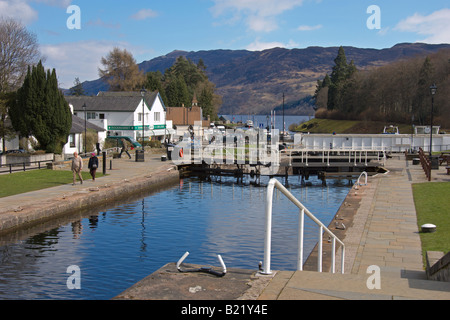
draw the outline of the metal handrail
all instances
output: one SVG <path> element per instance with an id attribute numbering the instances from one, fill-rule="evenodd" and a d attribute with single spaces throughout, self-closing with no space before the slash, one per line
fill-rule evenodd
<path id="1" fill-rule="evenodd" d="M 368 175 L 366 171 L 365 171 L 363 172 L 362 172 L 357 181 L 356 185 L 359 186 L 366 186 L 368 183 Z M 360 180 L 364 174 L 365 178 L 365 183 L 363 184 L 360 183 Z"/>
<path id="2" fill-rule="evenodd" d="M 295 205 L 300 209 L 299 224 L 298 251 L 297 270 L 302 271 L 303 269 L 303 246 L 304 224 L 304 216 L 305 214 L 315 222 L 319 227 L 318 256 L 318 271 L 322 273 L 322 246 L 323 232 L 328 233 L 332 239 L 332 251 L 331 272 L 335 274 L 335 261 L 336 241 L 342 246 L 341 261 L 341 273 L 344 273 L 344 265 L 345 247 L 344 243 L 340 240 L 319 220 L 300 202 L 276 179 L 271 179 L 267 187 L 266 204 L 265 244 L 264 245 L 264 262 L 261 274 L 272 274 L 270 263 L 271 263 L 271 243 L 273 196 L 275 186 L 280 191 Z"/>
<path id="3" fill-rule="evenodd" d="M 422 148 L 419 148 L 419 154 L 420 162 L 427 178 L 429 182 L 430 180 L 431 182 L 431 163 L 430 161 L 425 154 Z"/>
<path id="4" fill-rule="evenodd" d="M 348 162 L 350 163 L 354 162 L 355 167 L 359 161 L 359 163 L 363 163 L 367 166 L 369 161 L 372 159 L 376 159 L 377 161 L 381 161 L 384 166 L 386 159 L 386 152 L 385 148 L 377 149 L 368 149 L 362 148 L 358 150 L 343 148 L 328 149 L 324 148 L 305 148 L 301 149 L 290 149 L 285 153 L 289 154 L 289 163 L 291 166 L 294 159 L 301 159 L 300 163 L 305 163 L 308 167 L 309 160 L 314 158 L 321 157 L 323 163 L 327 163 L 328 167 L 330 164 L 330 160 L 336 158 L 342 159 L 347 158 L 347 155 L 341 154 L 339 153 L 348 153 Z M 311 152 L 323 154 L 314 156 L 310 155 Z M 376 155 L 370 156 L 368 155 L 369 151 L 371 153 L 376 153 Z M 338 153 L 341 155 L 333 155 L 330 153 Z M 298 155 L 292 155 L 294 154 L 300 154 Z"/>

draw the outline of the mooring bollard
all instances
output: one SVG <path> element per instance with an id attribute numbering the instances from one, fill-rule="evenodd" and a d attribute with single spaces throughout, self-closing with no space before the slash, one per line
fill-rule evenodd
<path id="1" fill-rule="evenodd" d="M 106 175 L 106 158 L 107 154 L 104 150 L 102 153 L 103 159 L 102 168 L 103 166 L 103 175 Z"/>

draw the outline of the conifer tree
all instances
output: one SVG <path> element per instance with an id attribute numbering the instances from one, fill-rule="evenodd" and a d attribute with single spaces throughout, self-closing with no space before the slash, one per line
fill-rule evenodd
<path id="1" fill-rule="evenodd" d="M 77 76 L 74 81 L 74 85 L 70 90 L 70 95 L 75 96 L 84 96 L 85 94 L 83 86 L 79 78 Z"/>
<path id="2" fill-rule="evenodd" d="M 348 74 L 348 69 L 347 60 L 345 54 L 344 48 L 341 46 L 339 49 L 338 54 L 334 61 L 336 65 L 333 67 L 330 79 L 331 81 L 329 88 L 328 95 L 328 104 L 327 106 L 329 110 L 337 109 L 340 105 L 341 95 L 341 91 Z"/>
<path id="3" fill-rule="evenodd" d="M 417 117 L 418 122 L 422 125 L 426 124 L 426 121 L 429 114 L 429 110 L 430 92 L 429 88 L 433 81 L 432 77 L 434 70 L 432 63 L 429 57 L 426 57 L 420 70 L 417 86 L 416 96 L 414 102 L 413 110 Z"/>
<path id="4" fill-rule="evenodd" d="M 38 141 L 41 149 L 54 153 L 61 153 L 63 147 L 66 142 L 71 129 L 72 117 L 68 104 L 58 86 L 57 78 L 55 69 L 46 71 L 40 61 L 36 67 L 29 68 L 22 87 L 17 91 L 16 102 L 10 110 L 10 115 L 13 126 L 24 137 L 34 136 Z"/>

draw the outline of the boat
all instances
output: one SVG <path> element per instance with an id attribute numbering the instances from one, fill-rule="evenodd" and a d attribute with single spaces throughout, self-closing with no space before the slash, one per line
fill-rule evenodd
<path id="1" fill-rule="evenodd" d="M 253 121 L 251 120 L 247 120 L 245 126 L 248 128 L 252 128 L 253 126 Z"/>
<path id="2" fill-rule="evenodd" d="M 391 125 L 389 126 L 385 126 L 383 132 L 383 134 L 399 134 L 399 128 L 396 126 Z"/>

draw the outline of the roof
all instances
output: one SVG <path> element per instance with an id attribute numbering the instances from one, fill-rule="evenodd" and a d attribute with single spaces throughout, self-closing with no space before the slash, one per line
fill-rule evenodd
<path id="1" fill-rule="evenodd" d="M 74 111 L 83 111 L 83 105 L 86 105 L 86 110 L 92 112 L 104 112 L 108 111 L 123 112 L 134 112 L 142 101 L 142 97 L 140 92 L 99 92 L 98 96 L 66 96 L 66 101 L 73 106 Z M 147 107 L 152 107 L 157 97 L 159 97 L 159 91 L 154 92 L 149 92 L 145 94 L 145 100 Z M 164 104 L 162 103 L 164 108 L 165 108 Z"/>
<path id="2" fill-rule="evenodd" d="M 85 120 L 81 118 L 74 115 L 72 115 L 72 126 L 70 132 L 71 134 L 84 132 L 85 128 Z M 105 129 L 98 126 L 89 122 L 90 121 L 86 121 L 86 128 L 94 130 L 98 132 L 106 131 Z"/>

